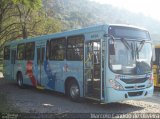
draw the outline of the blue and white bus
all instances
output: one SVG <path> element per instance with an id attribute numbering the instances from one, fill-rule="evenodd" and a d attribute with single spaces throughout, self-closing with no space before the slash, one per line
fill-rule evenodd
<path id="1" fill-rule="evenodd" d="M 4 49 L 4 75 L 5 79 L 16 80 L 19 87 L 23 87 L 25 85 L 31 85 L 39 89 L 47 89 L 56 91 L 61 92 L 68 95 L 73 101 L 77 101 L 82 97 L 97 100 L 106 103 L 122 101 L 126 100 L 139 99 L 147 97 L 151 97 L 153 94 L 152 62 L 152 42 L 148 31 L 144 29 L 133 26 L 127 25 L 117 25 L 113 24 L 107 25 L 105 24 L 81 29 L 46 35 L 26 39 L 22 40 L 17 40 L 6 43 Z"/>

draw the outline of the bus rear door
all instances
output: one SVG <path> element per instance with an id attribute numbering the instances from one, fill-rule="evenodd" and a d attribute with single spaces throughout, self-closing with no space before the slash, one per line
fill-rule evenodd
<path id="1" fill-rule="evenodd" d="M 39 43 L 38 46 L 36 44 L 36 55 L 37 53 L 36 63 L 37 67 L 36 65 L 37 69 L 37 81 L 38 79 L 37 84 L 37 88 L 42 89 L 44 84 L 43 85 L 44 80 L 43 82 L 44 76 L 44 60 L 45 56 L 44 58 L 45 52 L 45 47 L 46 46 L 42 45 L 42 43 Z"/>
<path id="2" fill-rule="evenodd" d="M 11 76 L 11 79 L 14 79 L 15 77 L 15 67 L 16 53 L 16 49 L 11 49 L 11 70 L 10 68 L 11 74 L 10 72 Z"/>

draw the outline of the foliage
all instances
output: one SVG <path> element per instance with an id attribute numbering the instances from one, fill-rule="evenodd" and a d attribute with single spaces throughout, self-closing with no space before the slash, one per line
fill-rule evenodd
<path id="1" fill-rule="evenodd" d="M 148 29 L 151 34 L 151 38 L 157 43 L 160 38 L 159 32 L 160 30 L 160 22 L 153 19 L 142 14 L 131 13 L 131 12 L 108 5 L 104 5 L 96 3 L 92 1 L 86 0 L 79 0 L 81 1 L 73 0 L 19 0 L 0 0 L 0 50 L 6 41 L 13 40 L 19 38 L 25 38 L 30 37 L 62 31 L 80 28 L 93 25 L 108 23 L 129 24 L 139 26 Z"/>
<path id="2" fill-rule="evenodd" d="M 43 5 L 46 10 L 48 15 L 54 18 L 56 18 L 60 20 L 62 22 L 63 30 L 75 29 L 88 26 L 94 25 L 107 23 L 116 24 L 124 24 L 135 25 L 137 26 L 146 28 L 150 32 L 151 36 L 155 43 L 156 41 L 157 43 L 160 38 L 159 32 L 160 30 L 160 22 L 156 20 L 144 15 L 140 13 L 134 13 L 127 11 L 128 10 L 118 8 L 111 5 L 105 4 L 106 5 L 101 4 L 88 0 L 43 0 Z"/>
<path id="3" fill-rule="evenodd" d="M 33 37 L 34 36 L 40 35 L 53 33 L 55 32 L 59 32 L 61 29 L 61 24 L 57 19 L 47 16 L 45 12 L 43 10 L 42 8 L 42 10 L 38 12 L 38 15 L 37 12 L 32 12 L 31 14 L 32 18 L 29 19 L 27 25 L 28 23 L 28 28 L 30 28 L 28 33 Z"/>
<path id="4" fill-rule="evenodd" d="M 40 0 L 12 0 L 14 4 L 15 4 L 19 5 L 17 4 L 23 5 L 28 8 L 34 9 L 38 9 L 42 7 L 42 1 Z"/>
<path id="5" fill-rule="evenodd" d="M 40 35 L 51 33 L 53 33 L 61 30 L 61 26 L 60 22 L 56 19 L 47 15 L 45 11 L 42 6 L 42 1 L 40 0 L 12 0 L 8 1 L 4 0 L 0 0 L 0 43 L 0 49 L 2 49 L 5 42 L 12 40 L 19 39 L 23 38 L 24 39 L 35 36 Z"/>

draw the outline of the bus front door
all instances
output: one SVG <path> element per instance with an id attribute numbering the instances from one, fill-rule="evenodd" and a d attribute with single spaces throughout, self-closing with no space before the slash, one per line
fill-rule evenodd
<path id="1" fill-rule="evenodd" d="M 12 48 L 11 53 L 11 79 L 12 79 L 16 78 L 14 76 L 14 71 L 15 73 L 14 69 L 15 71 L 15 66 L 16 54 L 16 50 L 15 49 L 13 50 Z"/>
<path id="2" fill-rule="evenodd" d="M 43 85 L 42 83 L 44 71 L 43 67 L 44 63 L 44 58 L 45 48 L 43 47 L 37 47 L 37 67 L 38 73 L 37 71 L 38 78 L 37 76 L 38 79 L 37 84 L 37 88 L 43 88 L 42 84 Z"/>
<path id="3" fill-rule="evenodd" d="M 87 41 L 85 44 L 85 49 L 84 66 L 84 77 L 85 93 L 85 97 L 88 98 L 94 99 L 97 100 L 103 100 L 103 86 L 104 88 L 103 84 L 102 63 L 102 59 L 103 59 L 102 57 L 101 40 L 98 40 L 94 41 Z"/>

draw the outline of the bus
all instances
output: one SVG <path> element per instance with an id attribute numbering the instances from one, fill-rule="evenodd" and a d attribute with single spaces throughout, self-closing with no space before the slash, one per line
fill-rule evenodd
<path id="1" fill-rule="evenodd" d="M 16 81 L 19 87 L 24 87 L 24 85 L 30 85 L 40 89 L 47 89 L 66 94 L 73 102 L 83 98 L 91 99 L 105 103 L 117 102 L 126 100 L 139 99 L 152 96 L 154 87 L 153 85 L 152 70 L 152 42 L 148 31 L 139 27 L 128 25 L 104 24 L 102 25 L 92 26 L 81 29 L 79 29 L 35 37 L 22 40 L 17 40 L 6 43 L 4 47 L 4 78 Z"/>
<path id="2" fill-rule="evenodd" d="M 158 88 L 159 86 L 160 88 L 160 45 L 158 44 L 159 45 L 155 45 L 155 56 L 156 58 L 154 62 L 153 63 L 153 70 L 154 82 L 154 86 Z"/>

